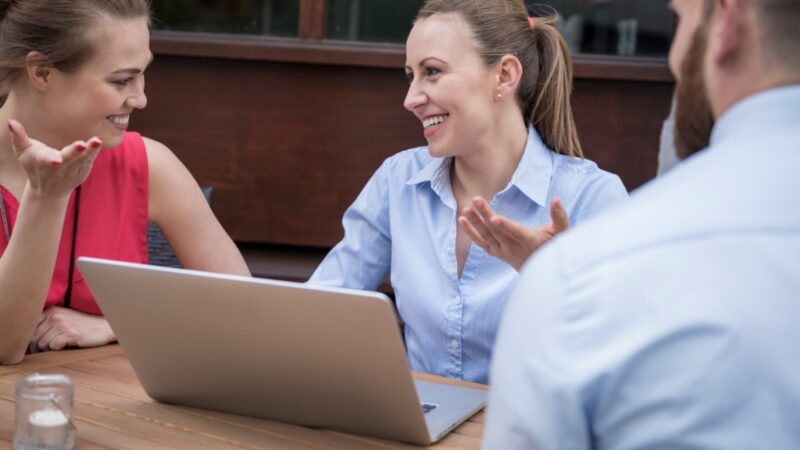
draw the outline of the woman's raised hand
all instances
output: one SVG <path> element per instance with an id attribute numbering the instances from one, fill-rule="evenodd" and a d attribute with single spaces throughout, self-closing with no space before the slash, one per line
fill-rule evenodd
<path id="1" fill-rule="evenodd" d="M 559 233 L 569 228 L 570 225 L 566 211 L 558 198 L 554 198 L 551 204 L 550 211 L 552 222 L 537 228 L 528 228 L 518 223 L 496 214 L 482 197 L 474 197 L 473 206 L 469 206 L 463 209 L 463 215 L 458 219 L 459 223 L 473 240 L 490 254 L 505 261 L 519 271 L 524 263 L 533 253 Z"/>
<path id="2" fill-rule="evenodd" d="M 34 139 L 29 138 L 22 124 L 15 120 L 9 120 L 8 124 L 11 134 L 13 148 L 28 177 L 28 186 L 35 194 L 51 197 L 58 197 L 67 196 L 88 177 L 95 159 L 102 146 L 102 141 L 95 136 L 87 141 L 77 141 L 65 147 L 61 150 L 56 150 Z"/>

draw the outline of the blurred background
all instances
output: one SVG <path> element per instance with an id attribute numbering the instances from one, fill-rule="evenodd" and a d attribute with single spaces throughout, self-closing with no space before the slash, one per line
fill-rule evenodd
<path id="1" fill-rule="evenodd" d="M 542 0 L 527 2 L 529 10 L 534 15 L 557 14 L 560 18 L 561 30 L 575 53 L 657 56 L 664 56 L 668 51 L 673 29 L 673 17 L 663 2 L 635 0 Z M 298 37 L 301 0 L 154 0 L 153 4 L 157 18 L 156 29 L 165 30 Z M 324 38 L 334 40 L 397 43 L 404 42 L 422 0 L 325 0 Z"/>

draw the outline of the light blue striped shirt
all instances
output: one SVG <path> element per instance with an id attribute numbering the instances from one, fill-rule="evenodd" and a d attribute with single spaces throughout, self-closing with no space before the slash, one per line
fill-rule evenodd
<path id="1" fill-rule="evenodd" d="M 502 320 L 491 373 L 492 388 L 484 446 L 487 450 L 544 449 L 586 450 L 679 449 L 800 449 L 800 85 L 757 94 L 736 104 L 720 118 L 713 131 L 710 147 L 635 193 L 627 203 L 560 236 L 528 262 Z"/>
<path id="2" fill-rule="evenodd" d="M 314 284 L 370 290 L 376 289 L 390 272 L 399 314 L 405 325 L 404 333 L 410 365 L 413 370 L 479 382 L 487 382 L 490 355 L 500 315 L 518 274 L 511 266 L 493 257 L 476 245 L 471 246 L 461 277 L 458 277 L 455 249 L 456 231 L 456 204 L 449 177 L 452 158 L 431 158 L 426 146 L 402 152 L 386 159 L 342 218 L 346 237 L 331 250 L 308 282 Z M 509 185 L 490 202 L 491 207 L 500 214 L 530 226 L 539 226 L 550 222 L 548 205 L 554 195 L 561 199 L 573 224 L 628 196 L 619 178 L 601 170 L 591 161 L 559 155 L 547 149 L 536 132 L 531 128 L 524 153 Z"/>

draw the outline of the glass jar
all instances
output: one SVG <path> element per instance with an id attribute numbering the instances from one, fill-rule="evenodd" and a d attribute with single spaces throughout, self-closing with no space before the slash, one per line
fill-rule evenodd
<path id="1" fill-rule="evenodd" d="M 70 378 L 64 375 L 47 375 L 36 374 L 19 379 L 16 384 L 15 430 L 13 444 L 14 450 L 70 450 L 74 447 L 75 439 L 75 428 L 71 419 L 73 407 L 74 387 Z"/>

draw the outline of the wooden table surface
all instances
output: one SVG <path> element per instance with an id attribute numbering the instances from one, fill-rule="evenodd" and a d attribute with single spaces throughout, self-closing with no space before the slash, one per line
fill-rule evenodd
<path id="1" fill-rule="evenodd" d="M 422 447 L 376 439 L 199 409 L 158 403 L 148 397 L 135 375 L 122 349 L 117 345 L 96 348 L 43 353 L 27 356 L 23 363 L 13 366 L 0 366 L 0 448 L 11 448 L 14 425 L 15 382 L 20 377 L 36 373 L 60 373 L 72 377 L 76 390 L 73 417 L 77 427 L 76 449 L 111 448 L 159 449 L 177 448 L 316 449 L 418 449 Z M 483 430 L 484 413 L 483 410 L 429 449 L 479 449 Z M 421 374 L 414 374 L 419 378 L 460 384 L 453 381 Z"/>

